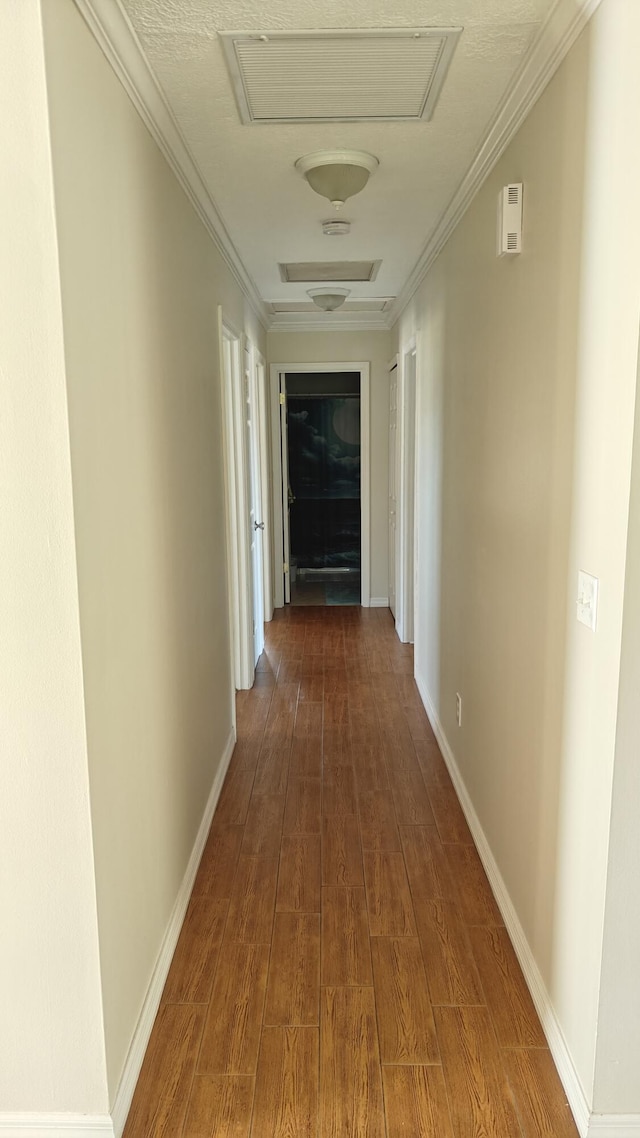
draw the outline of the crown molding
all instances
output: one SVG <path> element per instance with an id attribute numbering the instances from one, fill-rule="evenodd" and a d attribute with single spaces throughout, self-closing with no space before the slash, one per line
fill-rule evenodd
<path id="1" fill-rule="evenodd" d="M 119 0 L 73 0 L 144 122 L 175 174 L 264 329 L 308 331 L 345 331 L 388 330 L 396 321 L 425 277 L 481 186 L 512 139 L 549 81 L 602 0 L 557 0 L 500 104 L 461 184 L 429 237 L 415 266 L 397 298 L 386 313 L 339 320 L 320 316 L 317 322 L 304 313 L 302 321 L 293 319 L 293 314 L 270 317 L 268 310 L 244 265 L 184 138 L 133 28 Z"/>
<path id="2" fill-rule="evenodd" d="M 414 268 L 391 308 L 390 319 L 393 325 L 418 288 L 487 177 L 507 147 L 602 0 L 557 0 L 507 90 L 463 180 L 428 239 Z"/>
<path id="3" fill-rule="evenodd" d="M 135 32 L 119 0 L 74 0 L 75 4 L 132 102 L 180 183 L 222 257 L 264 328 L 268 328 L 270 323 L 266 308 L 254 283 L 244 265 L 184 138 Z"/>

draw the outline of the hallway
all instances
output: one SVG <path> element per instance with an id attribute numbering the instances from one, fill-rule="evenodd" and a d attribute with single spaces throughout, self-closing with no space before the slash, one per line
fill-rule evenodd
<path id="1" fill-rule="evenodd" d="M 398 641 L 388 610 L 349 608 L 280 609 L 266 629 L 266 646 L 252 690 L 238 694 L 238 740 L 214 819 L 125 1130 L 125 1138 L 313 1138 L 574 1138 L 576 1131 L 537 1018 L 412 677 L 413 651 Z"/>

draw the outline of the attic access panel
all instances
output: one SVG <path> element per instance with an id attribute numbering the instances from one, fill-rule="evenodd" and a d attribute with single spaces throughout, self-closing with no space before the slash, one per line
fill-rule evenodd
<path id="1" fill-rule="evenodd" d="M 424 28 L 311 31 L 219 32 L 242 122 L 267 124 L 317 122 L 430 121 L 462 28 Z"/>
<path id="2" fill-rule="evenodd" d="M 282 281 L 291 283 L 364 282 L 370 282 L 376 279 L 381 263 L 379 259 L 376 261 L 308 262 L 280 263 L 278 267 Z"/>
<path id="3" fill-rule="evenodd" d="M 364 299 L 348 300 L 340 307 L 339 312 L 364 313 L 377 313 L 386 311 L 390 303 L 390 298 L 372 298 Z M 294 300 L 286 301 L 270 301 L 268 305 L 271 315 L 283 315 L 300 312 L 305 313 L 318 313 L 319 309 L 312 301 Z"/>

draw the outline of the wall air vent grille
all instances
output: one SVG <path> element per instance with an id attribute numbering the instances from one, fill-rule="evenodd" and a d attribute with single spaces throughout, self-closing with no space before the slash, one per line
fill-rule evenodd
<path id="1" fill-rule="evenodd" d="M 498 202 L 497 252 L 499 257 L 512 256 L 522 252 L 523 188 L 523 183 L 512 183 L 502 188 L 500 192 Z"/>
<path id="2" fill-rule="evenodd" d="M 421 28 L 375 30 L 224 32 L 220 34 L 241 118 L 244 123 L 407 121 L 425 121 L 432 117 L 461 28 Z"/>
<path id="3" fill-rule="evenodd" d="M 283 281 L 292 283 L 341 282 L 369 282 L 376 279 L 380 267 L 381 261 L 345 261 L 341 262 L 323 262 L 283 263 L 279 265 L 280 276 Z"/>

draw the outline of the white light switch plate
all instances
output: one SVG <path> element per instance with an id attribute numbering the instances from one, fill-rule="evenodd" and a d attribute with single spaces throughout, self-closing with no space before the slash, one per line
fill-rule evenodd
<path id="1" fill-rule="evenodd" d="M 593 631 L 596 629 L 598 592 L 598 578 L 579 570 L 578 579 L 577 610 L 577 619 Z"/>

